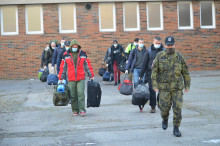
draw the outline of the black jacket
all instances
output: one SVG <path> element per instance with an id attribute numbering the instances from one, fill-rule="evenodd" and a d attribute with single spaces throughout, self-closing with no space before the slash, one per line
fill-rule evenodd
<path id="1" fill-rule="evenodd" d="M 47 67 L 49 63 L 52 63 L 53 56 L 54 48 L 53 50 L 50 46 L 50 48 L 47 52 L 45 62 L 45 63 Z"/>
<path id="2" fill-rule="evenodd" d="M 41 68 L 43 68 L 44 63 L 46 65 L 45 61 L 46 53 L 45 55 L 46 51 L 45 48 L 42 52 L 41 61 Z"/>
<path id="3" fill-rule="evenodd" d="M 141 79 L 143 77 L 145 72 L 150 71 L 152 71 L 152 65 L 153 61 L 155 58 L 157 54 L 158 53 L 164 50 L 165 50 L 165 49 L 161 43 L 161 47 L 157 49 L 155 48 L 153 44 L 152 44 L 145 53 L 143 57 L 143 61 L 141 67 L 139 76 L 140 76 Z"/>
<path id="4" fill-rule="evenodd" d="M 115 48 L 113 44 L 111 47 L 111 52 L 110 56 L 111 60 L 111 64 L 115 63 L 113 62 L 116 61 L 117 61 L 118 65 L 121 61 L 123 56 L 122 55 L 123 52 L 124 56 L 125 56 L 124 48 L 120 45 L 118 44 L 117 48 Z"/>

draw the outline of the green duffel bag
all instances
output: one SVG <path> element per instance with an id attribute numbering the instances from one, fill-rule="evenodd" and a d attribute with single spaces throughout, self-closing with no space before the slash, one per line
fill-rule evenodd
<path id="1" fill-rule="evenodd" d="M 62 93 L 58 92 L 57 91 L 58 84 L 57 86 L 56 84 L 53 96 L 53 102 L 54 106 L 67 106 L 69 102 L 70 96 L 70 90 L 68 86 L 66 84 L 65 87 L 65 92 Z"/>
<path id="2" fill-rule="evenodd" d="M 42 74 L 43 74 L 43 70 L 40 69 L 38 75 L 39 80 L 40 79 Z"/>

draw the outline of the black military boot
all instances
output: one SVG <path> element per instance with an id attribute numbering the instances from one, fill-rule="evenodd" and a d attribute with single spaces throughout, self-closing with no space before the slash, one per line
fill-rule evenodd
<path id="1" fill-rule="evenodd" d="M 119 78 L 118 83 L 119 85 L 121 83 Z"/>
<path id="2" fill-rule="evenodd" d="M 162 126 L 163 130 L 166 130 L 168 126 L 168 118 L 167 120 L 163 120 L 162 122 Z"/>
<path id="3" fill-rule="evenodd" d="M 173 133 L 176 137 L 181 137 L 181 132 L 180 132 L 178 127 L 176 126 L 174 126 Z"/>

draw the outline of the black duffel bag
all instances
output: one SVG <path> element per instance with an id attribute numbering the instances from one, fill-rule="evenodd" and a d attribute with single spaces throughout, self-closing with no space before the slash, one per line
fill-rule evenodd
<path id="1" fill-rule="evenodd" d="M 98 73 L 100 76 L 104 76 L 102 75 L 106 72 L 106 68 L 100 68 Z"/>
<path id="2" fill-rule="evenodd" d="M 47 80 L 47 76 L 49 75 L 49 71 L 47 69 L 45 70 L 44 70 L 40 78 L 41 82 L 46 82 Z"/>
<path id="3" fill-rule="evenodd" d="M 138 105 L 141 111 L 143 110 L 144 106 L 148 101 L 150 98 L 150 93 L 149 89 L 146 85 L 142 84 L 139 84 L 133 92 L 132 97 L 132 104 L 134 105 Z"/>
<path id="4" fill-rule="evenodd" d="M 126 59 L 124 57 L 118 65 L 118 69 L 122 72 L 125 73 L 126 63 Z"/>

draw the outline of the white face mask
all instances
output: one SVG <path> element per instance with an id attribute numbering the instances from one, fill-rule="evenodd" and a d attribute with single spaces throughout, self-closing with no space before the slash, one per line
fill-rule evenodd
<path id="1" fill-rule="evenodd" d="M 52 49 L 55 49 L 55 47 L 52 47 Z"/>
<path id="2" fill-rule="evenodd" d="M 142 48 L 144 47 L 144 44 L 139 44 L 139 47 Z"/>
<path id="3" fill-rule="evenodd" d="M 61 46 L 64 46 L 64 43 L 61 43 Z"/>
<path id="4" fill-rule="evenodd" d="M 45 50 L 49 50 L 49 46 L 48 48 L 47 46 Z"/>
<path id="5" fill-rule="evenodd" d="M 157 45 L 159 44 L 154 44 L 154 47 L 157 49 L 161 47 L 161 44 Z"/>
<path id="6" fill-rule="evenodd" d="M 136 46 L 138 44 L 135 42 L 132 44 Z"/>
<path id="7" fill-rule="evenodd" d="M 68 49 L 69 51 L 69 47 L 65 47 L 67 51 Z"/>
<path id="8" fill-rule="evenodd" d="M 118 44 L 114 44 L 114 47 L 117 47 Z"/>
<path id="9" fill-rule="evenodd" d="M 72 48 L 73 53 L 74 52 L 77 52 L 78 48 Z"/>

